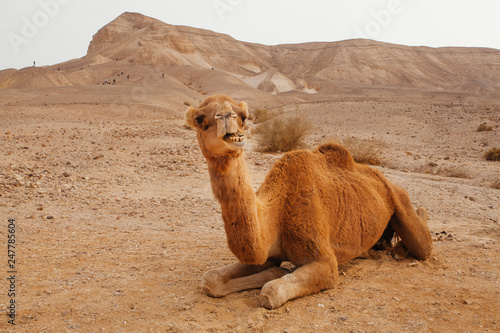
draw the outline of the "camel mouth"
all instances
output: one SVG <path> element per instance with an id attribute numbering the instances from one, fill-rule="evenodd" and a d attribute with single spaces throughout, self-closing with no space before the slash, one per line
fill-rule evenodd
<path id="1" fill-rule="evenodd" d="M 244 134 L 239 132 L 237 133 L 228 133 L 224 135 L 223 140 L 230 147 L 234 147 L 240 149 L 244 147 L 246 143 L 246 138 Z"/>

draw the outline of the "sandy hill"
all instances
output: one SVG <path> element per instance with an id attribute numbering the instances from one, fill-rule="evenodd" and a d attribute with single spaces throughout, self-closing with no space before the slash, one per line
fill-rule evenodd
<path id="1" fill-rule="evenodd" d="M 155 66 L 170 67 L 187 66 L 202 70 L 213 70 L 226 74 L 228 87 L 235 83 L 250 89 L 255 89 L 274 94 L 291 91 L 330 93 L 342 88 L 377 87 L 407 87 L 413 89 L 439 91 L 475 92 L 485 90 L 498 91 L 500 79 L 500 50 L 472 48 L 444 48 L 412 47 L 362 40 L 270 46 L 241 42 L 227 35 L 190 27 L 169 25 L 158 20 L 135 13 L 124 13 L 96 33 L 93 37 L 85 57 L 49 67 L 24 69 L 17 71 L 9 70 L 0 72 L 0 87 L 5 88 L 65 86 L 101 83 L 117 71 L 139 66 Z M 135 81 L 145 79 L 144 75 L 137 75 Z"/>

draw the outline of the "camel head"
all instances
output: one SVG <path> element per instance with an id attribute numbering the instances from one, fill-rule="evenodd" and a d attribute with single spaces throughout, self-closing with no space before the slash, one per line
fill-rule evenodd
<path id="1" fill-rule="evenodd" d="M 198 108 L 190 107 L 185 114 L 185 119 L 188 126 L 196 129 L 199 144 L 203 153 L 206 158 L 215 158 L 232 155 L 239 155 L 242 151 L 246 143 L 246 137 L 244 131 L 245 122 L 248 116 L 248 106 L 245 101 L 238 104 L 230 97 L 223 95 L 217 95 L 207 98 Z"/>

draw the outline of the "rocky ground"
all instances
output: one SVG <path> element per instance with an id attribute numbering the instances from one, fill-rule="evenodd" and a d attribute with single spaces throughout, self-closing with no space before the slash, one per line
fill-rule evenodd
<path id="1" fill-rule="evenodd" d="M 487 162 L 482 157 L 484 151 L 494 146 L 500 147 L 500 105 L 469 103 L 453 96 L 396 98 L 338 96 L 334 99 L 315 100 L 311 96 L 299 103 L 295 97 L 288 105 L 285 98 L 273 106 L 285 112 L 302 112 L 315 126 L 308 139 L 309 147 L 334 137 L 341 139 L 352 136 L 363 139 L 376 139 L 384 143 L 383 163 L 379 168 L 391 180 L 407 189 L 415 206 L 427 206 L 430 215 L 429 226 L 434 238 L 434 251 L 430 259 L 422 262 L 410 258 L 397 262 L 386 252 L 372 252 L 369 258 L 354 260 L 340 267 L 340 284 L 335 288 L 289 302 L 279 309 L 269 311 L 259 306 L 257 289 L 218 299 L 207 297 L 199 288 L 200 279 L 205 271 L 235 262 L 227 246 L 219 208 L 212 196 L 205 162 L 198 148 L 194 132 L 183 127 L 183 101 L 144 103 L 108 103 L 105 96 L 90 93 L 83 99 L 63 90 L 54 91 L 2 92 L 0 112 L 0 238 L 3 244 L 0 256 L 1 287 L 0 308 L 4 314 L 10 300 L 7 296 L 7 220 L 14 218 L 16 227 L 16 326 L 14 330 L 3 314 L 0 324 L 1 332 L 333 332 L 467 332 L 500 331 L 500 243 L 500 170 L 498 162 Z M 246 153 L 256 189 L 279 155 L 262 154 L 251 150 Z M 493 126 L 493 131 L 479 133 L 475 130 L 483 121 Z"/>

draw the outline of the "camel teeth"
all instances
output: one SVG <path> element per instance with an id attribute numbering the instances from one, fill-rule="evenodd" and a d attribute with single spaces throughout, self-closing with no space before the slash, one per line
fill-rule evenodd
<path id="1" fill-rule="evenodd" d="M 240 134 L 233 134 L 230 136 L 228 136 L 228 139 L 233 142 L 243 142 L 245 138 L 245 136 Z"/>
<path id="2" fill-rule="evenodd" d="M 245 137 L 236 137 L 232 136 L 231 138 L 230 136 L 230 140 L 234 142 L 242 142 L 244 138 Z"/>

